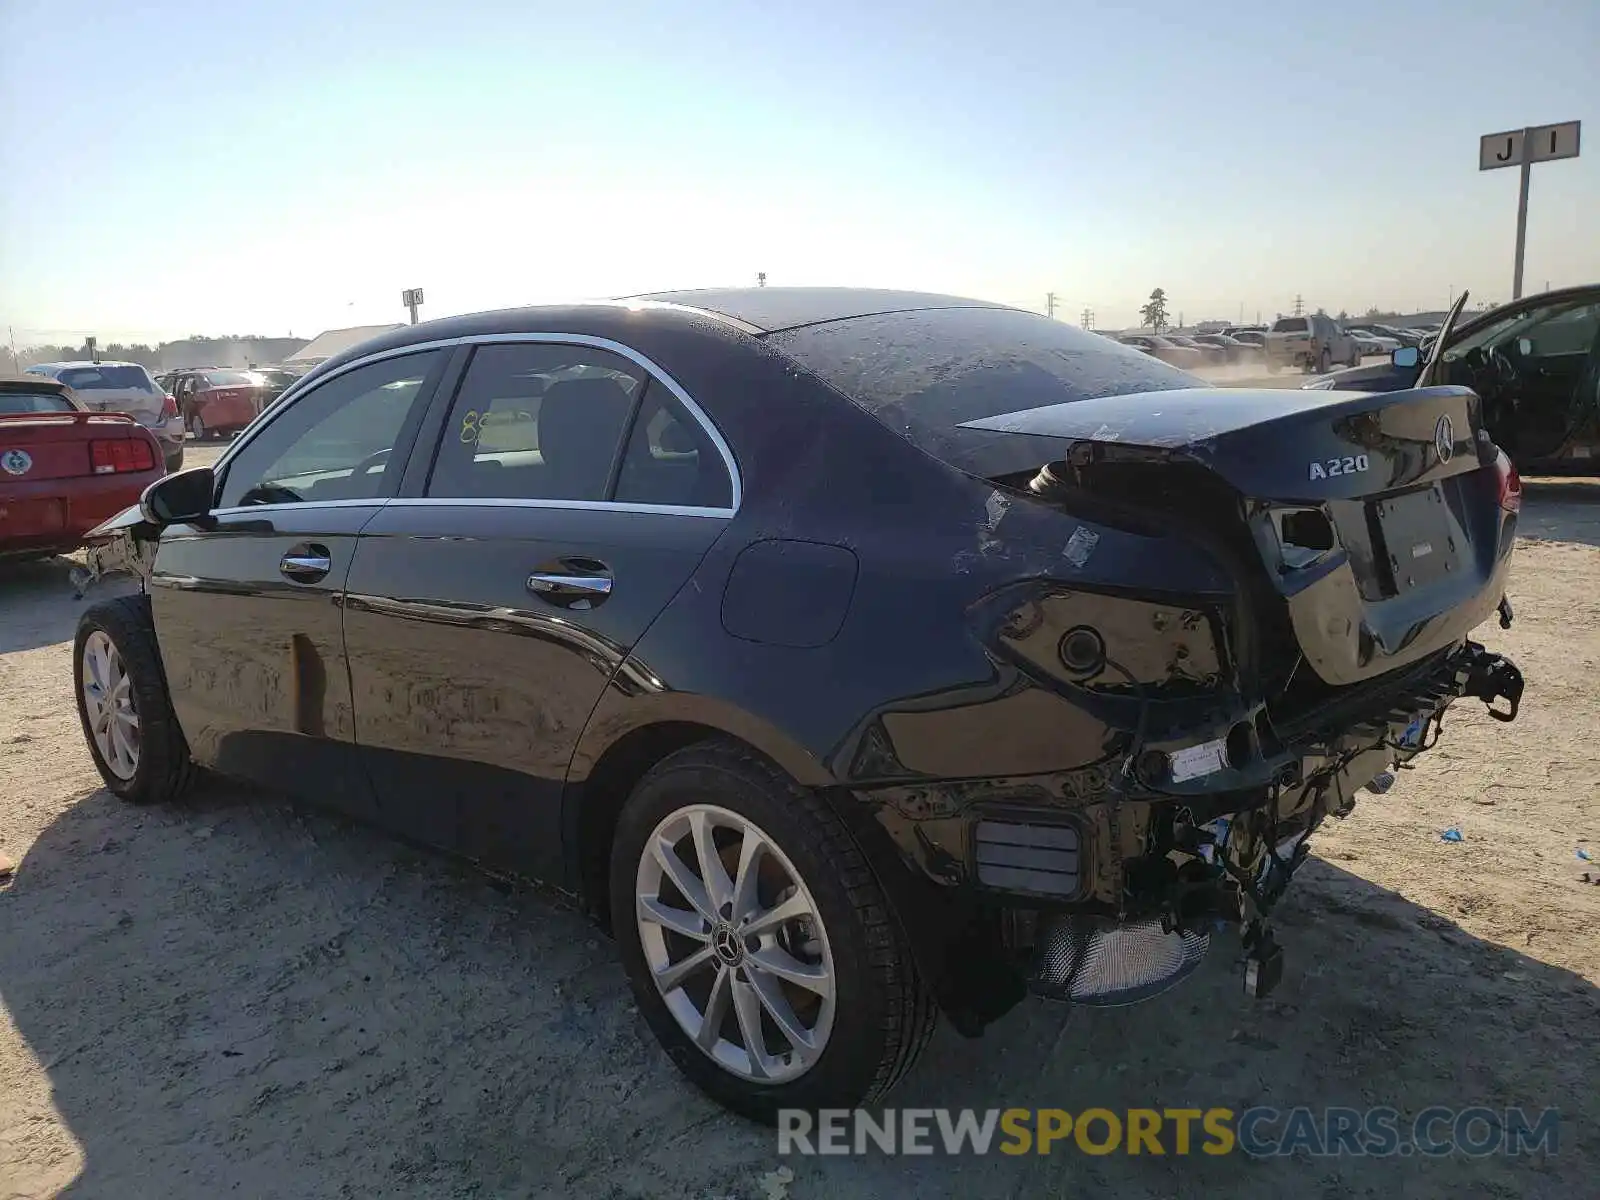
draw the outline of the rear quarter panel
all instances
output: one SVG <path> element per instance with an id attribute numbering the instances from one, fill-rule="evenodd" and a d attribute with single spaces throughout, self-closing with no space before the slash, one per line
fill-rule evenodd
<path id="1" fill-rule="evenodd" d="M 884 734 L 904 767 L 960 778 L 1077 768 L 1105 756 L 1104 730 L 1055 693 L 1039 691 L 988 655 L 967 613 L 978 598 L 1018 578 L 1043 576 L 1161 592 L 1178 579 L 1226 588 L 1215 566 L 1190 545 L 1096 527 L 1094 554 L 1077 567 L 1062 554 L 1076 530 L 1089 525 L 964 475 L 927 455 L 779 355 L 759 347 L 719 363 L 683 362 L 673 372 L 724 430 L 740 462 L 746 492 L 740 513 L 644 637 L 597 707 L 574 756 L 569 781 L 581 784 L 607 747 L 633 729 L 658 721 L 690 719 L 725 729 L 765 750 L 804 783 L 855 783 L 879 768 L 858 763 L 863 739 Z M 761 541 L 797 541 L 847 550 L 858 564 L 847 612 L 835 635 L 823 645 L 782 645 L 732 633 L 725 611 L 730 576 L 743 549 Z"/>

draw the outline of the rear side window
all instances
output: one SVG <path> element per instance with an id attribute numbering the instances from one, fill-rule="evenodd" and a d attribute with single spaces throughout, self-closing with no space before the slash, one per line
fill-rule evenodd
<path id="1" fill-rule="evenodd" d="M 62 370 L 57 377 L 59 381 L 75 390 L 130 390 L 155 391 L 155 385 L 144 368 L 136 365 L 101 365 L 96 367 L 72 368 Z"/>
<path id="2" fill-rule="evenodd" d="M 17 415 L 39 413 L 75 412 L 73 405 L 60 394 L 52 392 L 22 392 L 0 391 L 0 415 Z"/>
<path id="3" fill-rule="evenodd" d="M 607 496 L 633 411 L 646 379 L 634 363 L 597 347 L 542 343 L 481 346 L 473 356 L 448 418 L 427 494 L 434 497 L 602 501 Z"/>
<path id="4" fill-rule="evenodd" d="M 1207 386 L 1199 379 L 1137 350 L 1044 316 L 1006 309 L 954 308 L 874 315 L 798 328 L 769 335 L 770 343 L 923 450 L 976 474 L 1002 474 L 993 456 L 978 454 L 979 448 L 1009 436 L 959 428 L 962 423 L 1019 411 L 1099 397 Z"/>
<path id="5" fill-rule="evenodd" d="M 728 509 L 732 504 L 732 486 L 723 458 L 701 424 L 659 383 L 651 382 L 634 423 L 614 494 L 616 502 Z"/>
<path id="6" fill-rule="evenodd" d="M 1308 330 L 1307 320 L 1302 317 L 1291 317 L 1278 319 L 1272 327 L 1272 332 L 1283 333 L 1304 332 Z"/>

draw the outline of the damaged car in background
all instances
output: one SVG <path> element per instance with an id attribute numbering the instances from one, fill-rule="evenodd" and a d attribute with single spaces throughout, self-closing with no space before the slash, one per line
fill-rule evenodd
<path id="1" fill-rule="evenodd" d="M 1149 998 L 1194 970 L 1219 927 L 1239 932 L 1244 992 L 1265 996 L 1286 969 L 1270 916 L 1319 829 L 1436 742 L 1448 706 L 1470 696 L 1510 721 L 1523 691 L 1517 667 L 1468 637 L 1505 599 L 1521 492 L 1471 390 L 1449 386 L 1370 394 L 1215 389 L 1134 349 L 1034 314 L 969 300 L 902 292 L 769 288 L 672 294 L 451 318 L 390 331 L 317 367 L 209 467 L 168 477 L 99 534 L 94 567 L 141 573 L 144 593 L 92 606 L 81 619 L 73 662 L 87 744 L 110 790 L 134 802 L 174 797 L 201 767 L 254 780 L 571 893 L 613 932 L 641 1012 L 683 1073 L 724 1105 L 753 1117 L 873 1101 L 910 1069 L 940 1013 L 974 1037 L 1028 994 L 1098 1005 Z"/>

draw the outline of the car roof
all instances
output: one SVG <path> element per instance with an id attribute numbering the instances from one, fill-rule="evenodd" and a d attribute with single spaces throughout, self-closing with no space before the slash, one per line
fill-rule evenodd
<path id="1" fill-rule="evenodd" d="M 142 367 L 144 364 L 123 360 L 117 360 L 103 359 L 97 362 L 92 360 L 80 360 L 33 364 L 37 366 L 60 370 L 85 368 L 90 369 L 104 366 L 117 367 L 133 366 Z"/>
<path id="2" fill-rule="evenodd" d="M 299 377 L 296 386 L 313 383 L 353 361 L 375 354 L 461 339 L 488 338 L 526 333 L 567 333 L 593 335 L 618 332 L 620 317 L 630 326 L 641 320 L 657 329 L 714 326 L 724 337 L 760 336 L 802 326 L 894 312 L 959 308 L 1019 311 L 1008 305 L 921 292 L 846 288 L 751 288 L 664 292 L 627 297 L 495 310 L 439 318 L 414 325 L 401 325 L 338 352 Z"/>
<path id="3" fill-rule="evenodd" d="M 53 378 L 36 374 L 14 373 L 0 373 L 0 390 L 9 391 L 18 391 L 48 389 L 70 396 L 74 393 L 69 386 Z"/>
<path id="4" fill-rule="evenodd" d="M 749 288 L 681 290 L 643 294 L 629 299 L 678 305 L 728 318 L 759 332 L 768 333 L 851 318 L 894 312 L 955 308 L 1005 309 L 1013 306 L 949 295 L 900 290 L 832 287 L 759 287 Z"/>

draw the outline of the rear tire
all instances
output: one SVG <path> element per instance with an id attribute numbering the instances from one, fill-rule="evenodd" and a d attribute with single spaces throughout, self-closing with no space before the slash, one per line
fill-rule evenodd
<path id="1" fill-rule="evenodd" d="M 937 1011 L 885 895 L 856 842 L 826 803 L 756 754 L 736 744 L 714 741 L 689 747 L 664 759 L 642 779 L 623 809 L 612 849 L 610 880 L 612 922 L 623 963 L 642 1014 L 677 1067 L 711 1099 L 744 1116 L 771 1125 L 782 1108 L 855 1107 L 884 1095 L 909 1069 L 931 1037 Z M 665 992 L 656 979 L 669 971 L 677 976 Z M 763 928 L 781 908 L 795 915 Z"/>
<path id="2" fill-rule="evenodd" d="M 193 783 L 196 771 L 185 739 L 172 710 L 166 679 L 157 646 L 148 595 L 121 597 L 89 607 L 79 619 L 73 654 L 75 690 L 80 721 L 91 754 L 108 790 L 131 803 L 165 802 L 181 796 Z"/>
<path id="3" fill-rule="evenodd" d="M 190 421 L 190 430 L 196 442 L 205 442 L 210 432 L 207 427 L 202 416 L 197 412 L 192 415 Z"/>

